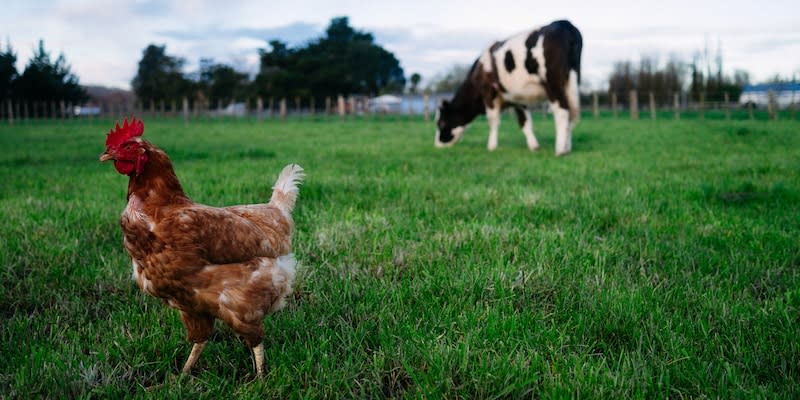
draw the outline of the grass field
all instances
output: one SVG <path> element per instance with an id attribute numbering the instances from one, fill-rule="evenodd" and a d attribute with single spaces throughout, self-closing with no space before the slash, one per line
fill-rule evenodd
<path id="1" fill-rule="evenodd" d="M 510 118 L 501 127 L 499 150 L 486 152 L 487 126 L 483 120 L 472 125 L 463 142 L 450 149 L 433 149 L 433 124 L 415 120 L 309 121 L 204 121 L 187 126 L 174 121 L 147 121 L 145 137 L 168 151 L 187 193 L 199 202 L 216 206 L 267 201 L 278 172 L 286 163 L 299 162 L 308 172 L 296 212 L 295 251 L 301 267 L 295 294 L 284 311 L 265 320 L 267 375 L 254 383 L 250 351 L 221 322 L 191 376 L 175 377 L 190 349 L 177 314 L 156 299 L 143 295 L 131 279 L 130 262 L 123 249 L 118 219 L 125 202 L 127 179 L 97 160 L 111 122 L 32 123 L 0 127 L 0 344 L 0 398 L 140 397 L 147 386 L 166 383 L 150 392 L 155 396 L 198 398 L 377 398 L 388 397 L 462 398 L 686 398 L 799 398 L 800 389 L 800 121 L 665 121 L 583 120 L 576 130 L 573 155 L 555 158 L 553 124 L 537 115 L 535 125 L 542 150 L 531 154 Z"/>

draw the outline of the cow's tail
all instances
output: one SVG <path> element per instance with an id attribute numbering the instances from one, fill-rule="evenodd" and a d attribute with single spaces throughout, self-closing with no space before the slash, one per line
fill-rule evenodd
<path id="1" fill-rule="evenodd" d="M 578 83 L 580 83 L 581 69 L 582 38 L 582 36 L 580 32 L 574 25 L 570 24 L 570 31 L 568 49 L 568 62 L 569 68 L 575 70 L 578 79 Z"/>

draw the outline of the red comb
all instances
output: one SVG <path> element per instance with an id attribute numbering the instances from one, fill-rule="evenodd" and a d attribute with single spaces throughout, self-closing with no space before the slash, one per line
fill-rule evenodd
<path id="1" fill-rule="evenodd" d="M 119 145 L 131 138 L 141 136 L 144 130 L 144 125 L 142 121 L 138 120 L 134 117 L 131 117 L 130 124 L 126 117 L 121 127 L 117 121 L 115 129 L 110 130 L 107 136 L 106 143 L 106 147 Z"/>

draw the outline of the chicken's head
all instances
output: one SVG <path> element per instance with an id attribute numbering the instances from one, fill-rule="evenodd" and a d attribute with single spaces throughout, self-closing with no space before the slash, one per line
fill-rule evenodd
<path id="1" fill-rule="evenodd" d="M 129 175 L 139 175 L 144 169 L 145 164 L 148 158 L 144 143 L 140 137 L 143 133 L 144 127 L 143 121 L 132 118 L 129 123 L 126 117 L 121 127 L 118 122 L 115 128 L 109 131 L 105 144 L 107 149 L 100 155 L 99 161 L 104 161 L 113 160 L 115 167 L 120 174 Z"/>

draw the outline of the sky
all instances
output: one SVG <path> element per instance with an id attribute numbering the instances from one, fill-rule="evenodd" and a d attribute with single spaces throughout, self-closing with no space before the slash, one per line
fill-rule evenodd
<path id="1" fill-rule="evenodd" d="M 721 49 L 724 72 L 731 73 L 737 69 L 748 71 L 754 84 L 780 74 L 783 78 L 800 77 L 800 29 L 796 1 L 697 1 L 608 0 L 602 1 L 474 1 L 470 0 L 336 1 L 302 0 L 293 1 L 131 0 L 100 1 L 78 0 L 4 0 L 0 17 L 0 44 L 4 49 L 9 42 L 19 58 L 17 68 L 21 72 L 41 38 L 53 57 L 62 52 L 83 85 L 100 85 L 129 89 L 144 48 L 149 44 L 166 45 L 166 53 L 186 59 L 186 72 L 196 71 L 200 58 L 210 58 L 254 74 L 258 68 L 258 48 L 268 48 L 267 40 L 280 39 L 296 47 L 321 36 L 332 18 L 347 15 L 353 28 L 373 33 L 377 43 L 395 54 L 408 77 L 413 72 L 422 74 L 423 84 L 457 64 L 471 64 L 485 47 L 492 42 L 558 19 L 568 19 L 581 30 L 584 41 L 582 64 L 582 90 L 603 89 L 615 61 L 637 61 L 643 56 L 654 57 L 663 64 L 672 56 L 687 61 L 707 48 L 711 61 Z"/>

